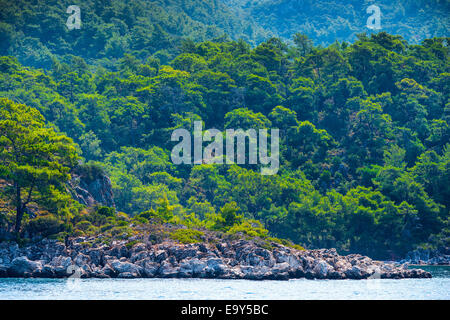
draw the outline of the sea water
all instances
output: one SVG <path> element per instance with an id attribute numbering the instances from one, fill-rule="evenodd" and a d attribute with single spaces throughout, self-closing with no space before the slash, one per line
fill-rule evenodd
<path id="1" fill-rule="evenodd" d="M 0 279 L 0 299 L 5 300 L 40 299 L 87 299 L 91 300 L 102 299 L 218 299 L 265 299 L 269 300 L 288 299 L 341 299 L 345 300 L 360 299 L 421 299 L 450 299 L 450 266 L 430 266 L 422 268 L 432 273 L 433 279 L 399 279 L 341 280 L 315 280 L 299 279 L 284 281 L 221 280 L 217 279 L 71 279 L 24 279 L 10 278 Z"/>

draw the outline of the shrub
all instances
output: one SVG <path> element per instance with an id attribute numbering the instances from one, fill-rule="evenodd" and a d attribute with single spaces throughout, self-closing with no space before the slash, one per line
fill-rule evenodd
<path id="1" fill-rule="evenodd" d="M 131 241 L 125 244 L 127 245 L 124 245 L 128 248 L 126 249 L 130 249 L 136 244 L 140 242 L 138 240 L 134 240 L 132 241 Z"/>
<path id="2" fill-rule="evenodd" d="M 270 237 L 266 238 L 267 241 L 274 242 L 289 247 L 299 250 L 306 250 L 305 248 L 300 245 L 296 244 L 289 240 L 276 238 Z"/>
<path id="3" fill-rule="evenodd" d="M 101 177 L 105 175 L 105 171 L 104 170 L 99 163 L 89 162 L 88 163 L 82 164 L 75 168 L 74 171 L 77 175 L 78 174 L 84 178 L 88 184 Z"/>
<path id="4" fill-rule="evenodd" d="M 133 220 L 135 223 L 145 224 L 148 224 L 149 223 L 148 219 L 145 218 L 140 216 L 135 217 Z"/>
<path id="5" fill-rule="evenodd" d="M 89 228 L 93 226 L 91 222 L 89 221 L 84 220 L 79 222 L 75 225 L 75 228 L 84 232 L 86 232 Z"/>
<path id="6" fill-rule="evenodd" d="M 228 233 L 231 234 L 242 233 L 247 235 L 251 237 L 258 237 L 263 238 L 267 236 L 268 234 L 268 230 L 264 228 L 260 221 L 254 220 L 247 220 L 241 223 L 242 224 L 235 225 L 229 229 Z"/>
<path id="7" fill-rule="evenodd" d="M 26 227 L 26 231 L 28 231 L 31 235 L 35 235 L 39 234 L 45 237 L 56 234 L 60 232 L 64 231 L 65 225 L 54 216 L 52 215 L 42 215 L 44 216 L 39 216 L 29 221 Z"/>
<path id="8" fill-rule="evenodd" d="M 201 237 L 204 236 L 204 233 L 200 231 L 196 230 L 188 229 L 178 229 L 170 235 L 171 238 L 179 242 L 184 244 L 201 242 L 202 241 Z"/>
<path id="9" fill-rule="evenodd" d="M 92 225 L 91 226 L 90 225 L 86 231 L 86 233 L 91 234 L 89 235 L 94 235 L 98 233 L 100 229 L 100 228 Z"/>
<path id="10" fill-rule="evenodd" d="M 243 216 L 238 214 L 238 211 L 241 209 L 237 206 L 236 202 L 232 201 L 234 202 L 226 203 L 220 210 L 220 216 L 218 220 L 217 220 L 213 229 L 225 231 L 237 224 L 238 224 L 242 221 L 243 217 Z"/>
<path id="11" fill-rule="evenodd" d="M 107 231 L 113 228 L 114 226 L 114 225 L 109 223 L 107 224 L 106 224 L 100 227 L 100 231 L 103 232 Z"/>
<path id="12" fill-rule="evenodd" d="M 110 207 L 102 206 L 97 209 L 97 213 L 103 216 L 112 217 L 116 216 L 115 215 L 115 209 Z"/>
<path id="13" fill-rule="evenodd" d="M 130 227 L 126 226 L 117 226 L 112 228 L 107 232 L 111 235 L 109 236 L 122 239 L 126 239 L 133 235 L 133 231 Z"/>
<path id="14" fill-rule="evenodd" d="M 75 229 L 72 235 L 75 237 L 84 236 L 85 234 L 84 232 L 78 229 Z"/>

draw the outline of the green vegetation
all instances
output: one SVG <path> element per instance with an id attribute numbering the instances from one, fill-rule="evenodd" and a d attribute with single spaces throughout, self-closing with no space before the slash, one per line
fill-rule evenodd
<path id="1" fill-rule="evenodd" d="M 171 238 L 178 241 L 178 242 L 186 244 L 187 243 L 195 243 L 200 242 L 202 241 L 201 237 L 205 234 L 202 232 L 197 230 L 187 229 L 179 229 L 177 230 L 171 234 Z"/>
<path id="2" fill-rule="evenodd" d="M 55 58 L 69 55 L 82 56 L 86 61 L 110 68 L 117 68 L 116 60 L 129 53 L 144 60 L 152 55 L 164 63 L 168 62 L 178 52 L 184 38 L 200 41 L 215 39 L 226 39 L 227 35 L 234 39 L 241 38 L 248 41 L 260 42 L 268 36 L 264 30 L 239 15 L 219 0 L 158 0 L 154 1 L 140 0 L 127 1 L 119 0 L 87 0 L 76 3 L 68 0 L 39 0 L 35 1 L 19 0 L 0 0 L 0 55 L 12 55 L 18 57 L 20 61 L 30 66 L 50 68 Z M 70 5 L 80 6 L 81 16 L 81 28 L 77 30 L 68 30 L 65 23 L 70 15 L 66 11 Z M 143 72 L 154 72 L 154 65 L 146 68 Z"/>
<path id="3" fill-rule="evenodd" d="M 114 238 L 126 239 L 143 230 L 151 230 L 150 242 L 169 238 L 185 243 L 200 241 L 211 231 L 225 236 L 258 238 L 268 247 L 272 241 L 289 244 L 298 243 L 307 248 L 336 247 L 341 253 L 356 252 L 379 258 L 399 257 L 415 247 L 448 245 L 450 192 L 449 95 L 450 72 L 448 38 L 425 39 L 419 44 L 385 32 L 357 35 L 353 43 L 333 41 L 355 37 L 356 30 L 336 30 L 335 34 L 320 38 L 321 24 L 305 33 L 316 35 L 313 40 L 297 32 L 290 43 L 277 37 L 262 41 L 266 34 L 252 19 L 240 25 L 245 5 L 252 12 L 272 12 L 270 19 L 263 15 L 253 15 L 260 25 L 283 18 L 287 1 L 216 1 L 183 1 L 182 11 L 175 13 L 179 1 L 112 1 L 107 4 L 92 0 L 79 4 L 85 15 L 82 30 L 67 31 L 62 13 L 70 2 L 47 2 L 0 1 L 0 35 L 0 105 L 0 237 L 9 232 L 26 238 L 104 235 L 104 241 Z M 259 165 L 175 165 L 170 161 L 171 134 L 175 128 L 192 129 L 196 120 L 203 120 L 205 128 L 217 128 L 223 132 L 228 128 L 280 128 L 280 169 L 277 175 L 262 176 Z M 83 206 L 70 197 L 66 183 L 76 174 L 90 183 L 105 173 L 110 176 L 116 208 Z M 423 6 L 424 14 L 436 15 L 447 3 L 435 1 Z M 311 5 L 299 15 L 335 8 L 327 2 L 318 0 L 316 8 Z M 295 24 L 273 32 L 287 37 L 304 27 Z M 433 19 L 423 25 L 420 35 L 441 30 Z M 355 6 L 345 19 L 362 19 L 360 8 Z M 235 39 L 245 35 L 247 41 L 222 38 L 207 40 L 224 33 Z M 409 3 L 401 6 L 410 18 L 414 5 Z M 389 21 L 399 16 L 397 11 L 386 16 Z M 287 22 L 300 21 L 295 13 Z M 336 10 L 347 10 L 349 6 L 339 5 Z M 317 46 L 313 43 L 333 43 L 326 46 Z M 213 8 L 220 15 L 207 14 Z M 402 30 L 408 39 L 411 30 Z M 198 41 L 182 40 L 183 35 Z M 172 231 L 168 225 L 182 227 Z M 227 6 L 238 3 L 237 10 Z"/>
<path id="4" fill-rule="evenodd" d="M 44 127 L 44 118 L 36 109 L 23 105 L 17 104 L 5 98 L 0 98 L 0 176 L 10 183 L 3 188 L 3 192 L 14 204 L 16 212 L 15 231 L 20 232 L 23 216 L 27 210 L 27 206 L 32 202 L 38 201 L 47 208 L 52 208 L 60 213 L 68 214 L 67 205 L 68 199 L 64 191 L 64 184 L 70 177 L 69 173 L 70 167 L 74 165 L 77 159 L 76 150 L 71 139 L 61 134 L 56 133 L 53 129 Z M 35 220 L 37 228 L 39 223 Z"/>
<path id="5" fill-rule="evenodd" d="M 418 43 L 427 38 L 446 35 L 450 27 L 450 6 L 448 0 L 379 0 L 375 2 L 358 0 L 345 1 L 327 0 L 306 0 L 302 1 L 282 0 L 137 0 L 130 1 L 116 0 L 85 0 L 77 3 L 67 0 L 0 0 L 0 55 L 13 55 L 26 65 L 50 69 L 55 59 L 69 61 L 71 55 L 83 57 L 89 64 L 100 65 L 112 70 L 118 67 L 117 60 L 130 53 L 142 60 L 149 58 L 149 65 L 139 71 L 145 74 L 154 72 L 157 63 L 154 58 L 166 64 L 187 48 L 195 46 L 194 41 L 214 40 L 219 42 L 242 39 L 255 46 L 273 35 L 290 41 L 298 31 L 309 36 L 316 45 L 328 46 L 336 41 L 354 42 L 358 34 L 372 31 L 366 27 L 366 20 L 371 15 L 366 12 L 367 7 L 372 4 L 379 6 L 382 14 L 381 25 L 383 31 L 402 36 L 411 43 Z M 81 12 L 81 29 L 69 30 L 65 25 L 70 14 L 65 12 L 70 5 L 79 5 Z M 193 57 L 187 55 L 176 58 L 173 63 L 185 62 Z M 196 61 L 190 68 L 202 68 L 202 61 Z M 301 47 L 303 54 L 308 47 Z"/>
<path id="6" fill-rule="evenodd" d="M 372 1 L 350 0 L 345 1 L 327 0 L 305 0 L 301 1 L 291 0 L 223 0 L 240 13 L 244 15 L 254 23 L 265 30 L 284 38 L 291 39 L 294 34 L 300 30 L 314 40 L 315 44 L 329 45 L 336 41 L 354 41 L 358 33 L 362 32 L 366 26 L 367 19 L 371 14 L 365 12 L 370 5 L 379 6 L 381 13 L 381 26 L 383 31 L 401 35 L 411 43 L 417 43 L 429 37 L 447 35 L 450 25 L 450 3 L 446 0 L 382 0 Z"/>

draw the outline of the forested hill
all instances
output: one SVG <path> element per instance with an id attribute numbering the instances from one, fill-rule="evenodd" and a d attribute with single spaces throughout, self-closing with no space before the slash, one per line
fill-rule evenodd
<path id="1" fill-rule="evenodd" d="M 325 46 L 337 41 L 355 41 L 358 33 L 372 31 L 366 27 L 366 21 L 370 14 L 366 13 L 367 6 L 377 4 L 381 10 L 381 31 L 402 35 L 409 43 L 417 43 L 426 38 L 445 36 L 450 27 L 450 0 L 388 0 L 372 1 L 352 0 L 348 1 L 326 0 L 139 0 L 128 1 L 120 0 L 85 0 L 81 1 L 61 0 L 0 0 L 0 55 L 15 55 L 24 65 L 49 68 L 53 59 L 69 54 L 83 57 L 89 64 L 98 64 L 111 68 L 115 66 L 114 62 L 126 52 L 144 60 L 152 55 L 165 64 L 180 52 L 181 39 L 189 38 L 195 41 L 229 39 L 236 40 L 240 38 L 254 46 L 274 35 L 288 41 L 298 32 L 308 35 L 317 44 Z M 66 11 L 69 5 L 78 5 L 81 10 L 81 29 L 68 30 L 66 22 L 69 15 Z"/>
<path id="2" fill-rule="evenodd" d="M 93 181 L 97 172 L 104 170 L 110 176 L 117 210 L 128 214 L 144 224 L 152 217 L 183 224 L 190 228 L 215 228 L 247 236 L 268 235 L 288 238 L 309 248 L 334 247 L 341 252 L 357 252 L 380 258 L 398 257 L 418 246 L 449 246 L 450 165 L 449 94 L 450 73 L 448 38 L 427 39 L 420 45 L 410 45 L 399 37 L 380 32 L 369 36 L 362 35 L 353 44 L 337 43 L 324 48 L 315 46 L 306 38 L 299 35 L 293 45 L 273 38 L 253 48 L 243 41 L 202 42 L 185 45 L 181 53 L 167 63 L 151 58 L 143 61 L 129 54 L 114 63 L 115 71 L 90 67 L 81 57 L 73 57 L 66 62 L 55 62 L 49 71 L 21 65 L 15 57 L 0 57 L 0 179 L 6 180 L 0 190 L 0 200 L 13 205 L 18 202 L 13 186 L 24 186 L 25 201 L 45 209 L 46 215 L 31 211 L 24 219 L 23 233 L 62 231 L 56 227 L 62 220 L 68 234 L 87 235 L 111 229 L 111 223 L 104 224 L 98 215 L 90 216 L 68 197 L 64 185 L 70 169 L 81 171 Z M 170 159 L 170 153 L 175 143 L 169 138 L 176 127 L 191 130 L 195 120 L 203 120 L 206 128 L 216 128 L 222 131 L 228 128 L 280 128 L 280 169 L 277 175 L 261 176 L 259 165 L 174 165 Z M 15 209 L 0 211 L 0 230 L 14 224 Z M 84 158 L 83 168 L 73 168 L 76 153 Z M 73 139 L 76 147 L 54 132 L 61 132 Z M 253 219 L 262 222 L 267 231 Z"/>
<path id="3" fill-rule="evenodd" d="M 446 36 L 450 27 L 450 0 L 348 0 L 344 1 L 334 0 L 222 0 L 231 7 L 253 19 L 254 23 L 279 37 L 290 39 L 297 32 L 304 33 L 314 40 L 315 44 L 321 44 L 325 46 L 336 41 L 355 41 L 358 33 L 370 31 L 366 26 L 368 17 L 372 14 L 365 12 L 370 5 L 379 6 L 381 13 L 381 30 L 394 34 L 400 35 L 411 43 L 418 43 L 424 39 L 436 36 Z"/>
<path id="4" fill-rule="evenodd" d="M 63 0 L 0 0 L 0 54 L 14 55 L 25 64 L 47 68 L 51 66 L 52 57 L 68 54 L 81 56 L 92 63 L 98 62 L 111 67 L 110 61 L 122 57 L 124 53 L 131 53 L 143 59 L 154 53 L 161 61 L 166 62 L 180 44 L 181 37 L 198 41 L 218 38 L 225 35 L 233 39 L 240 38 L 253 43 L 260 42 L 268 37 L 264 31 L 231 10 L 219 0 L 158 0 L 154 1 L 142 0 L 125 1 L 121 0 L 85 0 L 81 1 Z M 81 29 L 69 30 L 65 25 L 70 14 L 65 12 L 70 5 L 79 5 L 81 12 Z"/>

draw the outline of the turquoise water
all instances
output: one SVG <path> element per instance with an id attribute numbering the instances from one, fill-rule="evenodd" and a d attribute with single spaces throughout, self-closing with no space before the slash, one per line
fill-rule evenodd
<path id="1" fill-rule="evenodd" d="M 6 300 L 37 299 L 183 299 L 265 299 L 269 300 L 286 299 L 412 299 L 450 299 L 450 267 L 422 267 L 433 274 L 433 279 L 403 279 L 399 280 L 383 279 L 359 280 L 309 280 L 303 279 L 284 281 L 215 280 L 211 279 L 12 279 L 0 279 L 0 299 Z"/>

